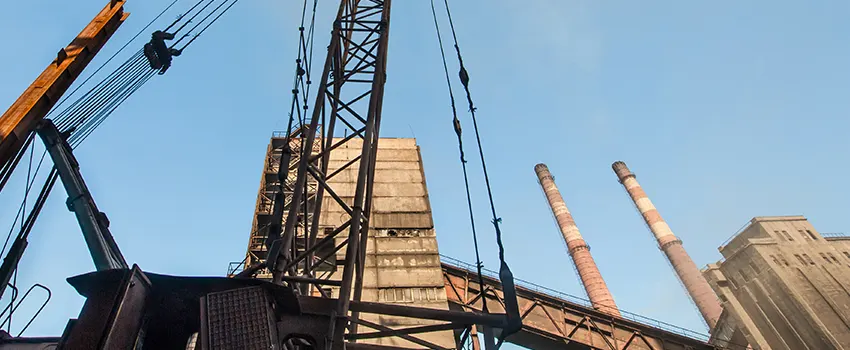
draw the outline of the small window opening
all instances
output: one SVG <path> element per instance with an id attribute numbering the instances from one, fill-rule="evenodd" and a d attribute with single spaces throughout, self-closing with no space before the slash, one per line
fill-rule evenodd
<path id="1" fill-rule="evenodd" d="M 807 254 L 803 254 L 803 256 L 810 265 L 815 265 L 815 263 Z"/>
<path id="2" fill-rule="evenodd" d="M 810 237 L 814 240 L 817 240 L 816 234 L 815 236 L 812 231 L 808 230 L 806 230 L 806 231 Z"/>
<path id="3" fill-rule="evenodd" d="M 838 259 L 831 253 L 827 253 L 827 254 L 835 263 L 839 263 Z"/>

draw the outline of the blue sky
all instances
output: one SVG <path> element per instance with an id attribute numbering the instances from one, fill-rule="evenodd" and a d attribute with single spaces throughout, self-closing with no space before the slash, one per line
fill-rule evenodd
<path id="1" fill-rule="evenodd" d="M 575 295 L 584 295 L 534 174 L 533 165 L 547 162 L 620 308 L 703 332 L 702 322 L 610 168 L 613 161 L 625 160 L 699 267 L 721 258 L 716 248 L 753 216 L 803 214 L 822 232 L 848 231 L 847 174 L 850 91 L 848 1 L 793 2 L 789 1 L 717 2 L 452 1 L 454 16 L 475 99 L 497 208 L 502 219 L 509 262 L 517 277 Z M 229 262 L 244 257 L 265 149 L 272 131 L 285 127 L 301 1 L 241 1 L 176 61 L 166 75 L 156 77 L 117 110 L 77 151 L 83 174 L 100 208 L 110 216 L 113 232 L 126 258 L 148 271 L 171 274 L 223 275 Z M 394 2 L 382 136 L 416 137 L 421 146 L 441 253 L 471 262 L 473 255 L 450 112 L 428 1 Z M 0 23 L 6 35 L 6 50 L 0 51 L 0 106 L 8 106 L 107 1 L 103 0 L 18 2 L 4 3 Z M 53 290 L 53 298 L 27 335 L 59 335 L 68 317 L 76 316 L 83 301 L 63 279 L 93 269 L 73 215 L 64 206 L 65 195 L 57 188 L 36 227 L 20 269 L 19 286 L 43 283 Z M 91 66 L 96 67 L 171 1 L 134 1 L 126 5 L 132 15 Z M 498 267 L 479 164 L 473 160 L 475 201 L 486 267 Z M 0 197 L 0 223 L 8 228 L 21 198 L 24 177 L 18 175 Z M 336 1 L 322 1 L 318 17 L 317 58 L 324 50 Z M 12 328 L 16 334 L 38 302 L 34 297 L 16 315 Z M 468 115 L 462 115 L 468 138 L 472 136 Z M 182 0 L 176 8 L 187 9 L 191 1 Z"/>

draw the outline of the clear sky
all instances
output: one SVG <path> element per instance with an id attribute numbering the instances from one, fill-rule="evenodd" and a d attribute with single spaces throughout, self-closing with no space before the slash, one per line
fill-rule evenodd
<path id="1" fill-rule="evenodd" d="M 620 308 L 703 332 L 704 325 L 609 166 L 616 160 L 625 160 L 699 267 L 721 258 L 716 248 L 754 216 L 803 214 L 822 232 L 850 231 L 847 177 L 850 98 L 848 1 L 644 2 L 452 0 L 451 4 L 476 103 L 497 208 L 502 219 L 508 260 L 516 277 L 579 296 L 584 295 L 532 169 L 536 163 L 547 162 Z M 165 76 L 157 76 L 126 102 L 77 151 L 83 174 L 100 208 L 110 216 L 112 231 L 126 258 L 148 272 L 184 275 L 224 275 L 229 262 L 244 258 L 266 146 L 272 131 L 284 128 L 288 109 L 301 1 L 242 1 L 183 54 Z M 416 137 L 421 147 L 441 253 L 470 262 L 474 259 L 450 111 L 428 0 L 394 1 L 382 136 Z M 107 1 L 19 1 L 3 3 L 0 18 L 6 49 L 0 51 L 0 105 L 4 111 Z M 57 188 L 34 229 L 17 281 L 22 289 L 36 282 L 50 286 L 54 297 L 26 334 L 59 336 L 68 318 L 77 316 L 83 301 L 63 279 L 94 269 L 73 216 L 65 207 L 63 189 Z M 96 67 L 171 1 L 130 0 L 126 7 L 132 15 L 91 66 Z M 498 268 L 479 164 L 470 156 L 485 266 Z M 0 224 L 10 227 L 25 179 L 18 175 L 0 197 Z M 318 17 L 317 57 L 322 57 L 337 1 L 322 0 Z M 15 335 L 39 302 L 37 295 L 16 313 L 12 329 Z M 463 114 L 468 147 L 472 147 L 469 115 Z M 178 12 L 173 11 L 157 25 L 162 29 Z M 180 0 L 176 8 L 187 9 L 193 1 Z M 456 61 L 449 55 L 454 77 Z"/>

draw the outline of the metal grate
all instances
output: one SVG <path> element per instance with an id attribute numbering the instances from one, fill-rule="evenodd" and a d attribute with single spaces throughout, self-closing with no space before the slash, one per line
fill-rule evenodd
<path id="1" fill-rule="evenodd" d="M 276 339 L 271 307 L 267 292 L 260 287 L 250 287 L 208 294 L 206 298 L 207 331 L 208 343 L 211 349 L 265 350 L 276 347 Z"/>

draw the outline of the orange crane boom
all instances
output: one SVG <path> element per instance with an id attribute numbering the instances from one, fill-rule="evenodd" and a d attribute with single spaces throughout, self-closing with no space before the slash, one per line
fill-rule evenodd
<path id="1" fill-rule="evenodd" d="M 15 156 L 25 141 L 35 130 L 38 124 L 61 97 L 112 35 L 130 14 L 123 11 L 125 0 L 111 0 L 68 46 L 60 50 L 56 58 L 23 93 L 0 118 L 0 167 L 5 167 Z"/>

